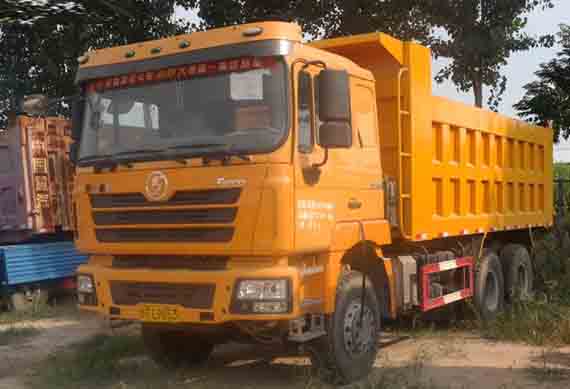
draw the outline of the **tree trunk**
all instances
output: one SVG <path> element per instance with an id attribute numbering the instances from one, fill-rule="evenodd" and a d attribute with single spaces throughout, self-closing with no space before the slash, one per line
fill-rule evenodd
<path id="1" fill-rule="evenodd" d="M 483 107 L 483 85 L 481 80 L 479 76 L 478 75 L 474 75 L 472 80 L 473 90 L 475 102 L 475 106 L 481 108 Z"/>

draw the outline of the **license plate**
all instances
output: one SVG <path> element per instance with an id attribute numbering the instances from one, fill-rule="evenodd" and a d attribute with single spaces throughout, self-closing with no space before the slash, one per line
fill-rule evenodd
<path id="1" fill-rule="evenodd" d="M 145 304 L 140 307 L 140 319 L 145 322 L 162 322 L 167 323 L 178 322 L 180 319 L 180 315 L 178 307 L 174 306 L 158 305 L 151 305 Z"/>

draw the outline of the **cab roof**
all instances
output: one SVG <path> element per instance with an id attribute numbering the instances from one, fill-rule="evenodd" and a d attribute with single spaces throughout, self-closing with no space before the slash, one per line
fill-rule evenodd
<path id="1" fill-rule="evenodd" d="M 100 66 L 136 62 L 151 58 L 158 58 L 196 51 L 203 49 L 235 44 L 267 40 L 286 40 L 294 42 L 300 42 L 302 37 L 301 29 L 296 23 L 276 22 L 260 22 L 213 29 L 201 32 L 175 36 L 162 39 L 90 51 L 85 54 L 84 63 L 80 63 L 80 70 Z M 255 34 L 256 30 L 261 32 Z"/>

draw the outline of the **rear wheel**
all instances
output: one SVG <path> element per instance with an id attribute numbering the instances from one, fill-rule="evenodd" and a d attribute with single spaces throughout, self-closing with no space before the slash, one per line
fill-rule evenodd
<path id="1" fill-rule="evenodd" d="M 314 366 L 325 381 L 335 384 L 346 384 L 361 379 L 369 374 L 377 354 L 380 323 L 380 310 L 372 282 L 366 277 L 364 299 L 362 298 L 363 274 L 356 271 L 344 273 L 337 288 L 335 312 L 327 319 L 327 334 L 313 343 L 311 358 Z"/>
<path id="2" fill-rule="evenodd" d="M 501 252 L 501 259 L 503 267 L 505 279 L 505 287 L 507 298 L 512 302 L 518 300 L 527 300 L 532 297 L 533 283 L 534 278 L 532 265 L 529 252 L 525 247 L 519 244 L 507 244 Z"/>
<path id="3" fill-rule="evenodd" d="M 142 326 L 142 335 L 145 346 L 150 356 L 158 365 L 169 368 L 177 367 L 198 365 L 207 361 L 214 348 L 214 344 L 184 331 L 149 327 L 144 325 Z"/>
<path id="4" fill-rule="evenodd" d="M 481 259 L 475 281 L 475 302 L 481 316 L 485 320 L 492 320 L 504 309 L 504 298 L 505 292 L 503 274 L 501 264 L 498 257 L 494 252 L 489 250 L 484 255 Z"/>

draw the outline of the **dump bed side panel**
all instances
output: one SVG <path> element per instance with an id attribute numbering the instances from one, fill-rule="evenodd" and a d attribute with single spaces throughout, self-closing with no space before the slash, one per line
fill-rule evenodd
<path id="1" fill-rule="evenodd" d="M 552 130 L 538 127 L 491 112 L 434 96 L 431 103 L 432 113 L 432 124 L 430 128 L 416 129 L 423 132 L 422 138 L 429 139 L 424 148 L 417 148 L 415 157 L 419 160 L 429 160 L 429 164 L 418 165 L 417 169 L 422 172 L 424 192 L 414 200 L 422 204 L 413 218 L 414 237 L 433 238 L 489 231 L 527 228 L 531 226 L 543 226 L 552 224 Z M 425 177 L 431 182 L 425 183 Z"/>

